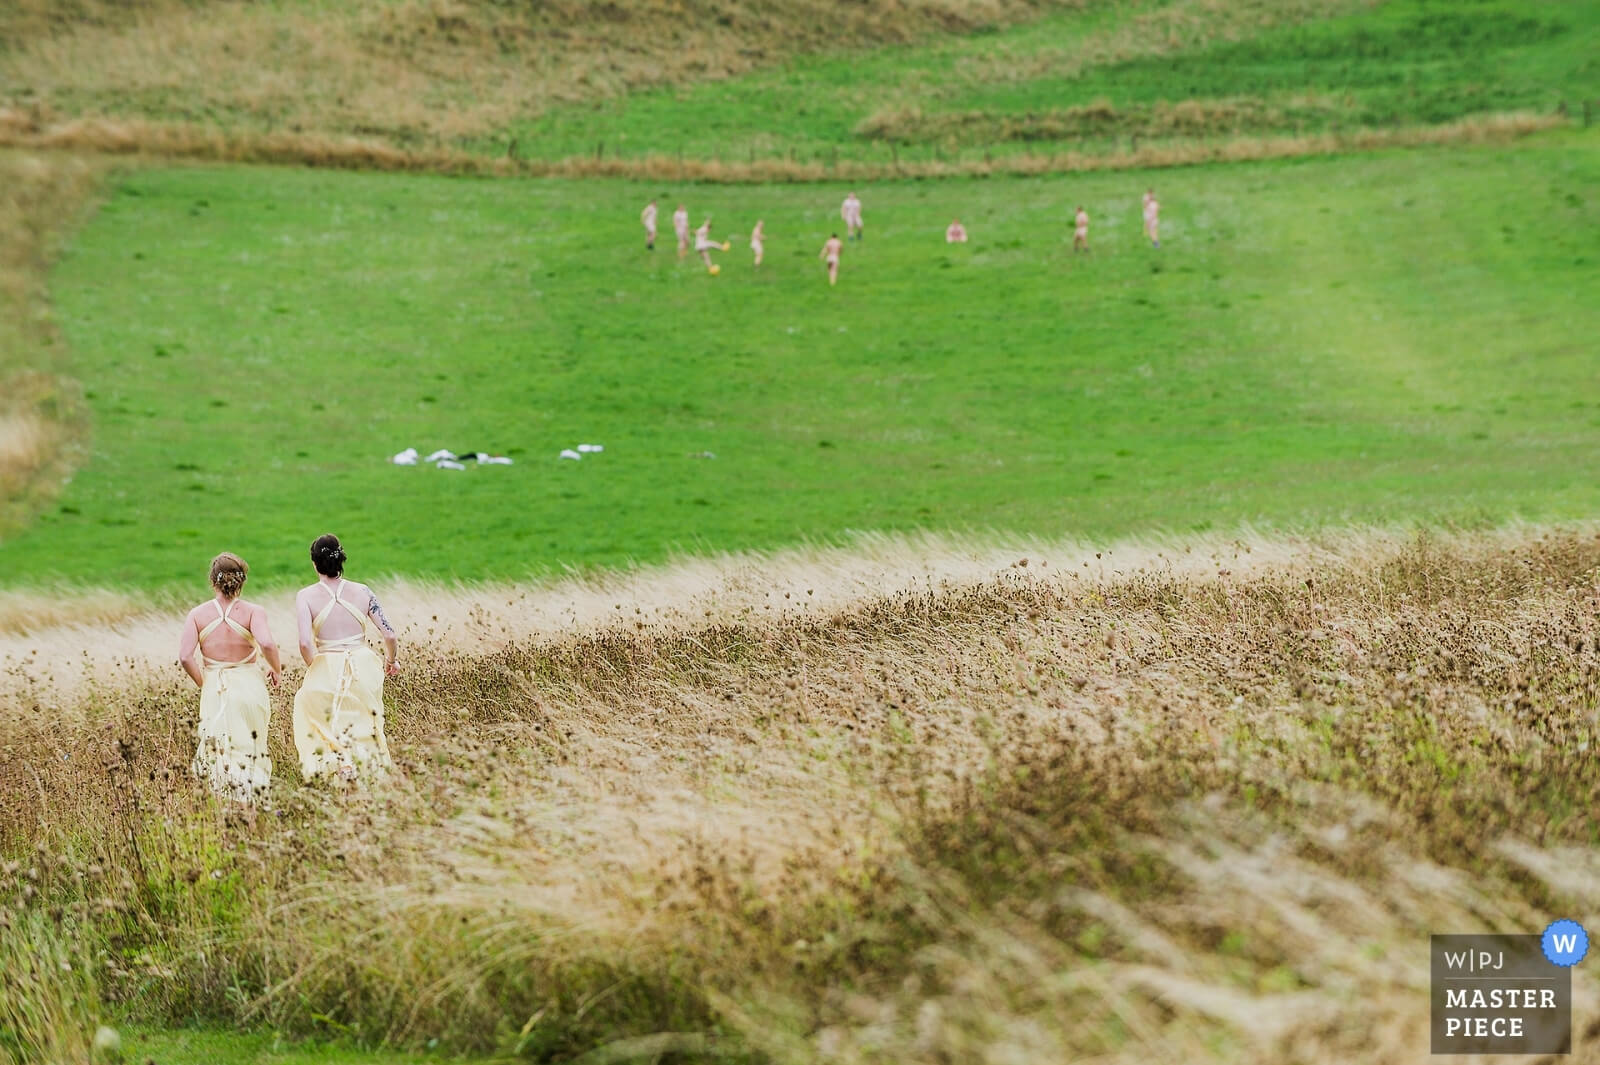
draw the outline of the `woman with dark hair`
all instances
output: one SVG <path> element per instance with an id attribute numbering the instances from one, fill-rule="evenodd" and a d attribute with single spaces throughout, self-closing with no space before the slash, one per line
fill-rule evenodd
<path id="1" fill-rule="evenodd" d="M 222 553 L 212 560 L 209 577 L 215 596 L 189 612 L 180 637 L 179 664 L 201 689 L 199 740 L 191 770 L 219 795 L 249 806 L 270 784 L 272 765 L 267 746 L 270 705 L 260 660 L 267 662 L 267 678 L 275 687 L 281 679 L 281 661 L 263 609 L 239 598 L 249 567 L 237 555 Z"/>
<path id="2" fill-rule="evenodd" d="M 384 729 L 383 678 L 397 673 L 397 637 L 370 588 L 343 578 L 346 555 L 337 537 L 329 533 L 314 540 L 309 551 L 319 580 L 296 595 L 296 610 L 300 650 L 308 668 L 294 703 L 294 736 L 304 777 L 308 780 L 335 773 L 343 780 L 355 779 L 363 770 L 388 768 L 390 760 Z M 381 638 L 386 652 L 382 665 L 365 640 L 365 625 L 369 617 Z"/>

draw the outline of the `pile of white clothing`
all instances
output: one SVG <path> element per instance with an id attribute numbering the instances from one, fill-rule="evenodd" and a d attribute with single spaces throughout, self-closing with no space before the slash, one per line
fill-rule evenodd
<path id="1" fill-rule="evenodd" d="M 459 455 L 446 449 L 437 450 L 425 458 L 420 458 L 417 449 L 409 447 L 392 457 L 391 462 L 396 465 L 413 466 L 418 465 L 419 461 L 434 464 L 437 469 L 465 470 L 465 461 L 474 461 L 479 465 L 510 465 L 514 462 L 510 457 L 490 454 L 486 452 L 469 452 Z"/>
<path id="2" fill-rule="evenodd" d="M 599 444 L 581 443 L 574 448 L 563 449 L 560 453 L 559 459 L 581 460 L 585 454 L 599 453 L 604 451 L 604 446 Z"/>

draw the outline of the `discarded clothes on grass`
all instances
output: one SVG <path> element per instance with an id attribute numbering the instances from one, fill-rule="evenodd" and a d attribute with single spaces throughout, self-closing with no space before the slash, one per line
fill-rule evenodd
<path id="1" fill-rule="evenodd" d="M 422 462 L 433 464 L 440 469 L 464 470 L 466 462 L 474 461 L 479 465 L 513 465 L 513 459 L 483 451 L 466 451 L 458 454 L 447 449 L 436 450 L 425 458 L 420 458 L 416 448 L 409 447 L 391 457 L 391 462 L 396 465 L 415 466 Z"/>

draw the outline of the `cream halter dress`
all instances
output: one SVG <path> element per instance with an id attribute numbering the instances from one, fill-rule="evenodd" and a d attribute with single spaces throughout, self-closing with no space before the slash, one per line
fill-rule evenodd
<path id="1" fill-rule="evenodd" d="M 218 616 L 199 631 L 199 645 L 223 623 L 251 644 L 251 653 L 239 661 L 214 660 L 200 651 L 203 672 L 197 751 L 192 764 L 193 774 L 206 782 L 220 796 L 247 804 L 266 791 L 271 781 L 272 763 L 267 746 L 271 704 L 259 658 L 259 646 L 249 629 L 230 617 L 234 602 L 225 607 L 213 600 Z"/>
<path id="2" fill-rule="evenodd" d="M 384 730 L 383 671 L 381 661 L 364 640 L 366 616 L 341 596 L 346 582 L 341 578 L 328 603 L 313 617 L 312 626 L 316 654 L 294 699 L 294 737 L 303 775 L 309 781 L 333 772 L 352 776 L 365 769 L 387 769 L 391 763 Z M 335 641 L 320 638 L 321 627 L 335 607 L 342 607 L 363 626 L 362 632 Z"/>

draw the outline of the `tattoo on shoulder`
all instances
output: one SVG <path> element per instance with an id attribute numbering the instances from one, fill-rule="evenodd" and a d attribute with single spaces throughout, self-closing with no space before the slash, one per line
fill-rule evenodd
<path id="1" fill-rule="evenodd" d="M 382 630 L 390 632 L 394 631 L 387 619 L 374 593 L 369 592 L 368 612 Z"/>

